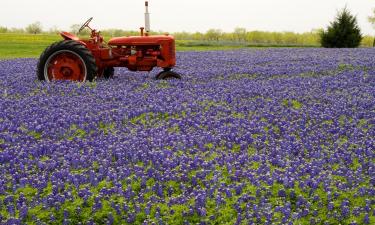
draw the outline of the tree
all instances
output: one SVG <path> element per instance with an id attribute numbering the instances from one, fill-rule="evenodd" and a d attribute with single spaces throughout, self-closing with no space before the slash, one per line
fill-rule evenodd
<path id="1" fill-rule="evenodd" d="M 247 32 L 245 28 L 237 27 L 236 29 L 235 27 L 234 33 L 238 41 L 245 41 L 246 39 L 246 34 Z"/>
<path id="2" fill-rule="evenodd" d="M 25 30 L 22 28 L 13 28 L 15 27 L 8 29 L 8 32 L 13 33 L 19 33 L 17 34 L 25 33 Z"/>
<path id="3" fill-rule="evenodd" d="M 26 28 L 26 32 L 32 34 L 38 34 L 42 32 L 42 26 L 40 22 L 34 22 L 36 23 L 29 24 Z"/>
<path id="4" fill-rule="evenodd" d="M 345 7 L 343 10 L 339 11 L 334 21 L 330 23 L 330 26 L 328 26 L 327 30 L 323 30 L 320 35 L 320 41 L 322 46 L 328 48 L 353 48 L 358 47 L 361 42 L 362 38 L 363 38 L 359 27 L 357 22 L 357 18 L 351 14 L 347 8 Z"/>
<path id="5" fill-rule="evenodd" d="M 79 30 L 80 29 L 82 25 L 80 24 L 74 24 L 70 26 L 70 32 L 75 33 L 73 34 L 78 34 Z M 89 30 L 87 29 L 83 29 L 80 33 L 80 35 L 86 35 L 90 34 Z"/>
<path id="6" fill-rule="evenodd" d="M 373 10 L 373 16 L 369 16 L 368 19 L 368 20 L 372 25 L 375 30 L 375 7 Z M 373 46 L 374 48 L 375 46 L 375 39 L 374 37 Z"/>
<path id="7" fill-rule="evenodd" d="M 209 29 L 206 33 L 205 35 L 208 40 L 212 40 L 219 41 L 220 36 L 221 38 L 222 32 L 220 29 Z"/>
<path id="8" fill-rule="evenodd" d="M 196 32 L 192 34 L 192 39 L 195 40 L 203 40 L 204 38 L 204 34 L 200 32 Z"/>
<path id="9" fill-rule="evenodd" d="M 375 29 L 375 7 L 373 10 L 373 15 L 368 17 L 369 22 L 372 24 L 374 29 Z"/>
<path id="10" fill-rule="evenodd" d="M 81 26 L 80 24 L 74 24 L 70 26 L 70 32 L 76 34 L 77 34 Z"/>
<path id="11" fill-rule="evenodd" d="M 101 30 L 101 33 L 105 36 L 111 37 L 115 37 L 124 36 L 126 31 L 125 31 L 121 29 L 104 29 L 106 30 Z"/>
<path id="12" fill-rule="evenodd" d="M 48 33 L 53 34 L 58 34 L 60 31 L 58 27 L 56 26 L 51 27 L 48 31 Z"/>

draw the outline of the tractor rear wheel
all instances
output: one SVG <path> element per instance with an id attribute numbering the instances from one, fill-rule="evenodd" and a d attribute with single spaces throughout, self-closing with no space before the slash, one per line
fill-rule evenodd
<path id="1" fill-rule="evenodd" d="M 97 74 L 97 67 L 94 58 L 92 54 L 85 46 L 80 43 L 76 41 L 70 40 L 66 40 L 57 42 L 48 47 L 42 54 L 40 57 L 37 68 L 37 76 L 39 80 L 53 81 L 56 80 L 68 80 L 81 82 L 85 82 L 86 80 L 91 81 L 94 79 Z"/>
<path id="2" fill-rule="evenodd" d="M 170 70 L 167 70 L 160 72 L 156 77 L 157 80 L 161 80 L 174 79 L 181 79 L 181 75 L 177 73 Z"/>

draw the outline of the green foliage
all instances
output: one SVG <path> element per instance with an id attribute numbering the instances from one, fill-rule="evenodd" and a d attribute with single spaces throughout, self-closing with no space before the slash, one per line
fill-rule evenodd
<path id="1" fill-rule="evenodd" d="M 282 104 L 285 107 L 292 107 L 292 108 L 297 110 L 301 109 L 303 105 L 302 104 L 302 103 L 294 99 L 291 100 L 287 99 L 283 99 Z"/>
<path id="2" fill-rule="evenodd" d="M 72 188 L 72 193 L 73 198 L 66 201 L 60 205 L 59 209 L 53 208 L 46 209 L 42 204 L 36 205 L 30 209 L 26 220 L 27 224 L 35 224 L 32 218 L 34 217 L 45 223 L 52 224 L 60 224 L 64 216 L 64 211 L 68 211 L 70 224 L 86 223 L 91 219 L 98 224 L 105 224 L 109 215 L 113 216 L 114 224 L 127 224 L 126 219 L 129 212 L 135 212 L 135 205 L 131 201 L 127 201 L 124 197 L 119 195 L 101 199 L 102 208 L 96 211 L 92 210 L 95 196 L 97 196 L 103 188 L 109 188 L 113 187 L 113 183 L 106 180 L 101 180 L 97 186 L 90 189 L 92 196 L 88 198 L 86 202 L 78 196 L 78 191 L 74 186 L 66 185 L 65 189 Z M 145 215 L 145 210 L 146 204 L 139 204 L 140 210 L 135 213 L 135 222 L 132 224 L 141 224 L 146 220 L 151 223 L 157 223 L 162 220 L 166 224 L 182 224 L 187 221 L 192 224 L 196 224 L 203 221 L 209 224 L 234 224 L 237 218 L 236 203 L 243 211 L 247 205 L 240 201 L 240 196 L 231 189 L 232 197 L 225 197 L 225 201 L 218 206 L 214 198 L 208 198 L 206 206 L 207 213 L 206 217 L 198 216 L 197 212 L 188 215 L 184 215 L 195 202 L 195 198 L 191 198 L 186 204 L 170 204 L 170 200 L 183 194 L 178 181 L 171 180 L 165 183 L 166 187 L 174 189 L 171 196 L 166 196 L 163 201 L 152 205 L 150 211 L 150 215 Z M 254 185 L 246 180 L 240 182 L 243 186 L 242 192 L 257 199 L 252 203 L 259 204 L 262 198 L 265 198 L 270 206 L 271 211 L 284 202 L 290 202 L 292 213 L 302 208 L 297 206 L 297 197 L 302 197 L 312 202 L 308 209 L 317 211 L 319 220 L 318 224 L 325 222 L 332 224 L 349 224 L 350 220 L 363 221 L 363 214 L 359 216 L 352 215 L 340 221 L 331 216 L 327 208 L 328 196 L 322 184 L 316 189 L 312 189 L 308 186 L 300 187 L 299 181 L 295 181 L 293 189 L 286 187 L 281 183 L 276 182 L 272 184 L 262 182 L 258 185 Z M 345 177 L 337 175 L 333 175 L 330 184 L 333 193 L 339 194 L 333 199 L 334 207 L 333 211 L 339 211 L 341 203 L 347 199 L 350 203 L 351 212 L 355 206 L 365 206 L 368 195 L 354 197 L 360 187 L 367 187 L 371 184 L 369 179 L 363 180 L 359 185 L 359 187 L 347 190 L 342 190 L 335 186 L 336 182 L 345 182 Z M 41 190 L 28 185 L 22 188 L 18 188 L 14 193 L 14 198 L 18 199 L 21 193 L 30 201 L 38 194 L 42 199 L 52 194 L 52 185 L 50 181 L 47 187 Z M 229 177 L 233 175 L 233 171 L 229 172 L 226 167 L 217 166 L 216 169 L 221 174 L 218 178 L 220 183 L 235 184 Z M 133 179 L 132 175 L 130 185 L 124 179 L 121 186 L 124 190 L 129 187 L 137 194 L 141 192 L 142 187 L 139 179 Z M 112 206 L 112 203 L 121 205 L 125 202 L 129 207 L 129 211 L 121 211 L 119 215 Z M 360 167 L 359 159 L 354 157 L 352 162 L 349 166 L 350 170 L 355 171 Z M 277 212 L 271 217 L 275 223 L 280 224 L 283 215 Z M 296 220 L 300 224 L 309 224 L 311 215 Z M 152 187 L 157 181 L 153 178 L 149 178 L 146 183 L 146 187 Z M 144 198 L 146 202 L 156 193 L 152 191 L 145 193 Z M 261 162 L 253 162 L 251 169 L 256 170 L 264 163 Z M 7 218 L 10 216 L 4 207 L 0 213 Z M 255 148 L 249 147 L 248 152 L 253 155 L 256 151 Z M 156 218 L 156 208 L 160 209 L 160 220 Z M 279 190 L 285 190 L 285 197 L 279 196 Z M 199 170 L 189 173 L 189 178 L 196 175 Z M 271 172 L 281 169 L 270 165 Z M 339 169 L 339 164 L 333 164 L 332 167 L 335 170 Z M 50 221 L 51 214 L 56 218 L 55 222 Z M 215 148 L 209 142 L 206 146 L 209 148 Z M 319 196 L 318 200 L 312 201 L 315 196 Z M 4 196 L 0 196 L 0 201 L 4 201 Z M 218 190 L 215 190 L 214 196 L 218 195 Z M 369 216 L 372 222 L 375 216 Z M 295 193 L 293 198 L 291 194 L 292 190 Z M 210 221 L 210 216 L 214 216 L 214 219 Z M 263 217 L 262 220 L 261 225 L 265 222 Z M 250 213 L 255 212 L 250 208 Z M 200 181 L 198 185 L 203 185 Z"/>
<path id="3" fill-rule="evenodd" d="M 42 133 L 34 131 L 30 131 L 29 133 L 28 131 L 28 134 L 36 139 L 41 139 L 42 135 Z"/>
<path id="4" fill-rule="evenodd" d="M 320 35 L 321 39 L 321 46 L 328 48 L 354 48 L 359 46 L 363 37 L 362 36 L 360 29 L 357 22 L 357 18 L 351 14 L 346 7 L 337 14 L 335 21 L 331 22 L 330 26 L 328 26 L 327 30 L 322 31 Z"/>
<path id="5" fill-rule="evenodd" d="M 18 188 L 16 192 L 17 196 L 21 193 L 23 193 L 23 195 L 29 200 L 33 198 L 31 197 L 34 197 L 38 190 L 37 189 L 30 186 L 31 185 L 26 185 L 26 186 L 22 188 Z"/>
<path id="6" fill-rule="evenodd" d="M 67 135 L 68 135 L 67 139 L 72 140 L 75 138 L 77 138 L 84 139 L 87 134 L 87 132 L 85 130 L 81 129 L 75 124 L 72 124 L 70 128 Z"/>
<path id="7" fill-rule="evenodd" d="M 293 108 L 298 110 L 302 108 L 303 104 L 302 106 L 302 102 L 301 104 L 300 102 L 296 100 L 292 100 L 292 106 Z"/>
<path id="8" fill-rule="evenodd" d="M 101 122 L 99 122 L 99 129 L 106 135 L 114 130 L 115 126 L 115 124 L 113 123 L 108 123 L 108 124 Z"/>

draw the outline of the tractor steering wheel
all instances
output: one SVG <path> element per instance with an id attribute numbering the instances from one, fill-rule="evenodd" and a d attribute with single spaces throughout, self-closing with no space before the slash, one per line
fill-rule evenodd
<path id="1" fill-rule="evenodd" d="M 93 17 L 92 17 L 88 19 L 81 27 L 78 32 L 79 33 L 86 27 L 88 26 L 91 21 L 92 21 Z"/>

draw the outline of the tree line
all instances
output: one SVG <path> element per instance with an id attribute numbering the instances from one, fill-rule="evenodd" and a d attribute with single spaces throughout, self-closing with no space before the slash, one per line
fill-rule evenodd
<path id="1" fill-rule="evenodd" d="M 227 42 L 246 43 L 263 44 L 308 45 L 318 45 L 319 41 L 319 30 L 314 30 L 310 32 L 303 33 L 285 32 L 250 31 L 249 31 L 244 28 L 237 27 L 233 32 L 225 32 L 219 29 L 210 29 L 205 32 L 178 32 L 170 33 L 178 40 L 185 40 L 219 42 Z M 24 28 L 8 28 L 0 26 L 0 33 L 9 33 L 32 34 L 54 34 L 60 31 L 55 27 L 48 30 L 44 30 L 40 22 L 35 22 Z M 139 31 L 133 31 L 118 29 L 105 29 L 100 31 L 104 37 L 110 37 L 139 35 Z M 80 26 L 78 23 L 71 26 L 69 31 L 73 33 L 77 33 Z M 85 35 L 89 34 L 89 30 L 85 30 L 80 34 Z M 162 31 L 154 31 L 154 33 L 167 33 Z"/>
<path id="2" fill-rule="evenodd" d="M 326 30 L 322 29 L 313 30 L 310 32 L 301 33 L 287 32 L 250 31 L 244 28 L 238 27 L 231 32 L 225 32 L 219 29 L 210 29 L 205 32 L 180 32 L 170 33 L 178 40 L 186 40 L 225 43 L 223 42 L 242 44 L 267 45 L 304 46 L 342 47 L 371 46 L 375 46 L 375 39 L 370 36 L 362 36 L 358 26 L 356 17 L 351 15 L 349 11 L 346 7 L 338 13 L 335 19 Z M 43 30 L 41 22 L 35 22 L 24 28 L 9 28 L 0 26 L 0 33 L 19 33 L 40 34 L 45 33 L 54 34 L 59 32 L 56 26 L 48 30 Z M 101 31 L 103 36 L 108 37 L 139 35 L 139 31 L 130 31 L 119 29 L 105 29 Z M 73 24 L 70 28 L 70 32 L 77 33 L 81 25 L 77 24 Z M 375 8 L 372 16 L 368 17 L 369 22 L 375 27 Z M 89 31 L 85 29 L 81 35 L 88 35 Z M 162 30 L 154 33 L 165 33 Z"/>

